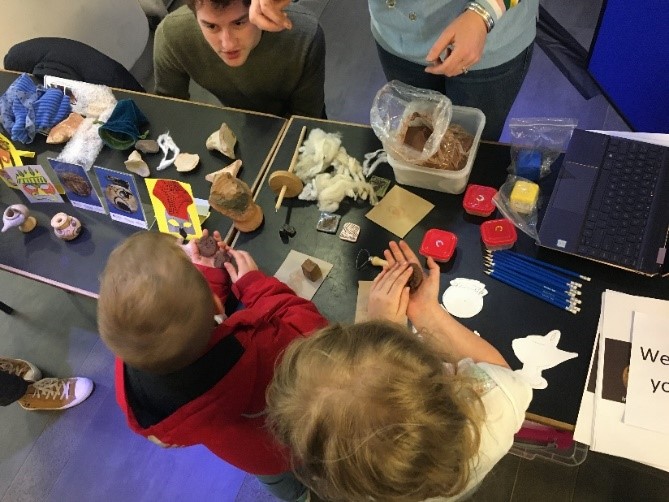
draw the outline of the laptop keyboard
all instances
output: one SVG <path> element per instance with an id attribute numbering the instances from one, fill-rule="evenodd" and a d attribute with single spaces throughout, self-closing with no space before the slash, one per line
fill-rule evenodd
<path id="1" fill-rule="evenodd" d="M 639 258 L 643 237 L 662 163 L 663 147 L 611 136 L 581 233 L 578 250 L 580 254 L 626 267 L 633 267 Z"/>

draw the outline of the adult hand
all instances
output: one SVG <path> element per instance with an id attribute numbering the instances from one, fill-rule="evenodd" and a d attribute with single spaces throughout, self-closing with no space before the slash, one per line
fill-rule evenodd
<path id="1" fill-rule="evenodd" d="M 201 238 L 205 238 L 209 236 L 209 232 L 207 229 L 203 229 L 202 237 L 199 239 L 194 239 L 182 245 L 183 248 L 189 256 L 192 262 L 192 263 L 215 268 L 214 263 L 214 257 L 205 257 L 201 256 L 198 245 L 197 244 Z M 219 231 L 214 231 L 212 235 L 216 241 L 219 249 L 225 251 L 229 249 L 229 246 L 223 242 Z"/>
<path id="2" fill-rule="evenodd" d="M 372 283 L 369 296 L 367 312 L 371 319 L 382 319 L 400 323 L 406 324 L 406 313 L 409 300 L 409 288 L 407 284 L 413 269 L 409 266 L 408 261 L 404 260 L 395 262 L 392 266 L 386 267 L 379 273 Z"/>
<path id="3" fill-rule="evenodd" d="M 262 30 L 276 32 L 292 28 L 292 23 L 285 12 L 283 11 L 291 2 L 291 0 L 251 0 L 249 12 L 249 18 L 251 22 Z"/>
<path id="4" fill-rule="evenodd" d="M 432 315 L 429 310 L 437 308 L 441 309 L 438 299 L 440 275 L 440 270 L 434 259 L 427 257 L 428 273 L 424 275 L 421 285 L 410 295 L 407 307 L 407 315 L 413 323 L 422 317 Z M 384 256 L 390 267 L 394 266 L 396 263 L 404 261 L 421 265 L 418 258 L 405 241 L 399 241 L 399 244 L 395 242 L 389 242 L 389 249 L 384 251 Z"/>
<path id="5" fill-rule="evenodd" d="M 439 74 L 451 77 L 466 73 L 470 67 L 477 63 L 481 58 L 486 40 L 487 32 L 485 21 L 477 13 L 467 10 L 460 15 L 443 31 L 426 56 L 426 61 L 436 63 L 425 68 L 426 73 Z M 442 62 L 441 56 L 450 46 L 452 49 Z"/>
<path id="6" fill-rule="evenodd" d="M 244 251 L 239 251 L 229 247 L 228 253 L 233 257 L 235 264 L 228 262 L 224 263 L 224 266 L 228 272 L 233 283 L 234 283 L 250 271 L 258 270 L 258 267 L 254 260 L 248 252 Z"/>

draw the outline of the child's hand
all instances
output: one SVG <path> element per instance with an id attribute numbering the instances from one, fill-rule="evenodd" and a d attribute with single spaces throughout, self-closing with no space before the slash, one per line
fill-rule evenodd
<path id="1" fill-rule="evenodd" d="M 239 251 L 232 248 L 228 248 L 228 252 L 234 259 L 236 266 L 229 262 L 224 263 L 224 266 L 228 272 L 233 283 L 242 277 L 247 273 L 251 271 L 258 270 L 258 267 L 254 260 L 248 252 L 244 251 Z"/>
<path id="2" fill-rule="evenodd" d="M 192 263 L 214 268 L 214 256 L 206 257 L 201 256 L 198 245 L 199 239 L 192 239 L 192 240 L 182 245 L 182 246 L 191 259 Z M 223 242 L 219 231 L 214 231 L 212 234 L 217 243 L 219 250 L 225 251 L 229 250 L 229 246 Z M 209 236 L 209 232 L 207 229 L 203 229 L 203 233 L 201 238 L 205 238 Z"/>
<path id="3" fill-rule="evenodd" d="M 382 270 L 373 281 L 370 291 L 367 310 L 368 314 L 371 319 L 383 319 L 403 324 L 406 324 L 406 317 L 407 307 L 409 303 L 409 287 L 406 285 L 413 271 L 406 260 L 396 262 L 391 266 Z"/>
<path id="4" fill-rule="evenodd" d="M 422 316 L 427 315 L 430 310 L 434 308 L 440 308 L 438 299 L 440 275 L 440 271 L 439 267 L 433 259 L 429 257 L 427 259 L 428 273 L 424 275 L 423 282 L 410 296 L 407 308 L 407 315 L 412 322 Z M 399 241 L 399 244 L 395 242 L 389 242 L 389 249 L 384 251 L 384 256 L 391 268 L 395 263 L 405 261 L 420 264 L 418 258 L 405 241 Z"/>

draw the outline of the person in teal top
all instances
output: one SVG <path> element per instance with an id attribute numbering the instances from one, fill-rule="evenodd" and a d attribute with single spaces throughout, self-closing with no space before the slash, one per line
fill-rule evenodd
<path id="1" fill-rule="evenodd" d="M 482 110 L 487 117 L 482 139 L 498 140 L 510 109 L 519 91 L 530 64 L 535 34 L 539 0 L 479 0 L 475 2 L 464 0 L 368 0 L 371 19 L 371 30 L 376 42 L 380 60 L 387 79 L 400 81 L 418 87 L 436 90 L 446 95 L 455 105 L 474 107 Z M 278 31 L 291 27 L 291 19 L 282 9 L 289 5 L 290 0 L 251 0 L 250 21 L 265 30 Z"/>

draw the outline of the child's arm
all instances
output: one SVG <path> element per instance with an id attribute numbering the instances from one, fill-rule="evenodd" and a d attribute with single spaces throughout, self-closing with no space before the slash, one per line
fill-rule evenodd
<path id="1" fill-rule="evenodd" d="M 230 292 L 230 277 L 227 270 L 214 266 L 214 257 L 205 257 L 201 256 L 198 246 L 198 240 L 194 239 L 182 246 L 195 266 L 202 274 L 206 279 L 213 294 L 220 300 L 221 304 L 225 304 Z M 219 231 L 213 231 L 213 237 L 217 243 L 219 250 L 226 251 L 230 248 L 223 242 Z M 209 234 L 207 229 L 203 229 L 203 233 L 202 238 L 206 238 Z"/>
<path id="2" fill-rule="evenodd" d="M 260 271 L 249 253 L 230 248 L 228 252 L 234 257 L 236 267 L 231 263 L 225 263 L 226 269 L 230 275 L 233 283 L 232 290 L 247 310 L 252 311 L 251 315 L 263 318 L 273 323 L 281 323 L 284 329 L 276 332 L 286 332 L 286 328 L 294 334 L 305 334 L 326 325 L 327 321 L 320 313 L 313 303 L 296 295 L 289 287 L 274 277 L 269 277 Z"/>
<path id="3" fill-rule="evenodd" d="M 456 320 L 445 310 L 441 306 L 438 301 L 440 271 L 439 267 L 432 258 L 427 258 L 427 263 L 429 270 L 422 283 L 414 293 L 410 295 L 407 310 L 408 317 L 423 339 L 447 360 L 456 361 L 465 358 L 470 358 L 477 362 L 487 362 L 507 367 L 507 363 L 500 353 L 488 342 L 474 333 Z M 400 241 L 399 245 L 391 241 L 389 250 L 383 252 L 388 263 L 389 271 L 400 270 L 400 275 L 407 268 L 409 262 L 419 263 L 417 257 L 404 241 Z"/>

